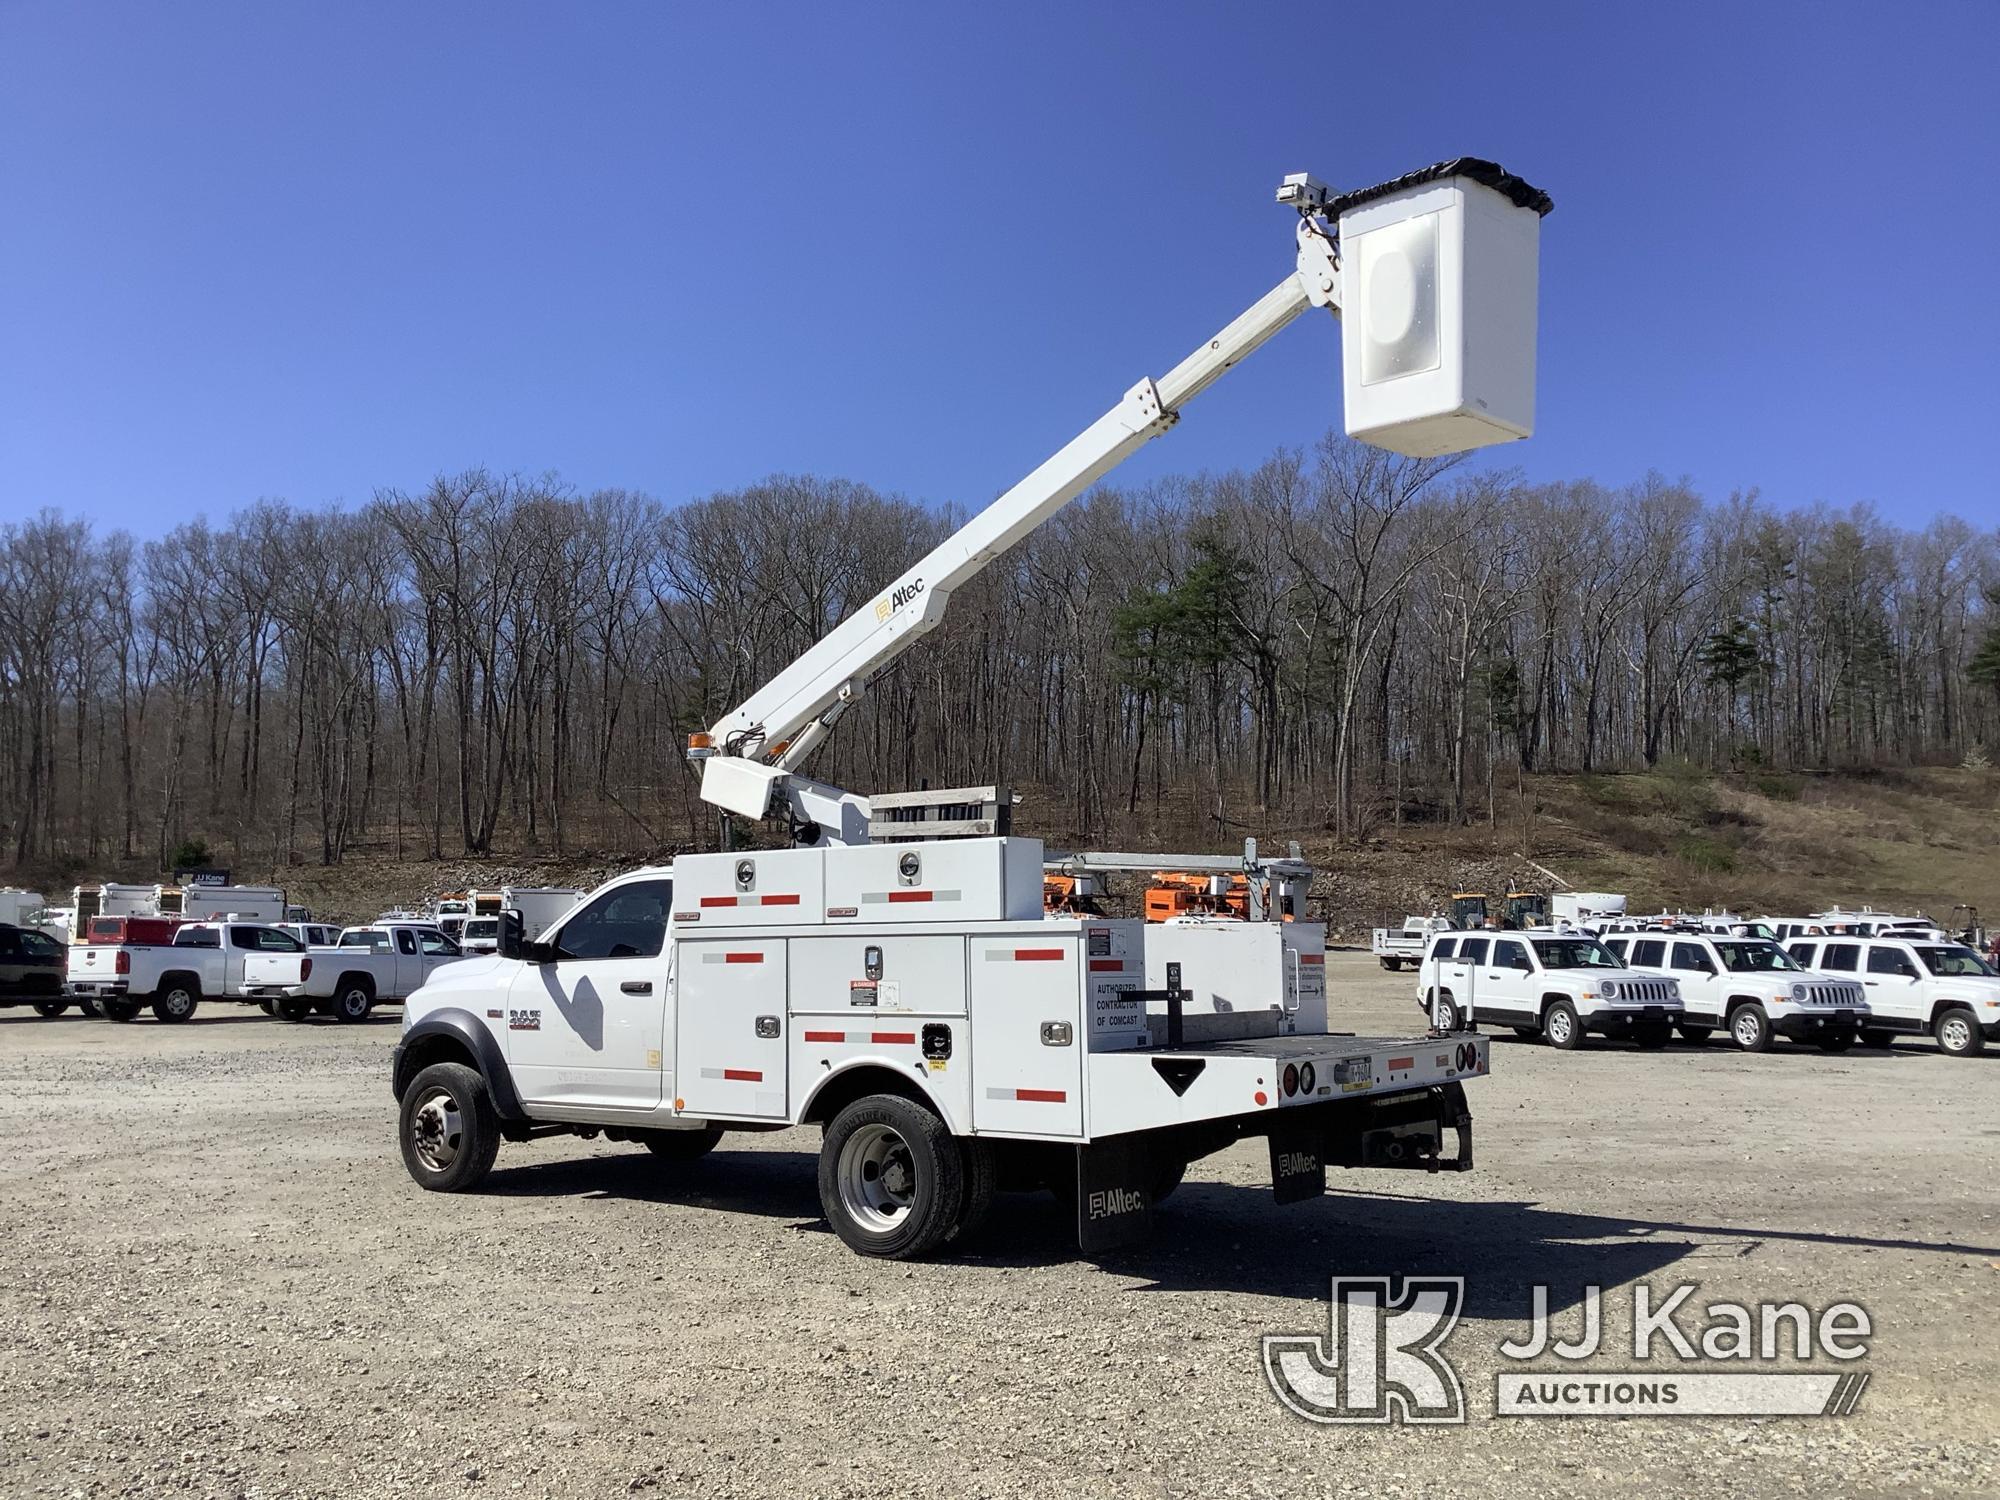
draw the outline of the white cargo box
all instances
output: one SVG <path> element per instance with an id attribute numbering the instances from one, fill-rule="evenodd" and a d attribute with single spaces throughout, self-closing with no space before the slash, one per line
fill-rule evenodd
<path id="1" fill-rule="evenodd" d="M 1037 839 L 998 837 L 834 848 L 825 851 L 825 919 L 830 922 L 965 922 L 1038 920 L 1043 914 L 1043 844 Z"/>
<path id="2" fill-rule="evenodd" d="M 1180 964 L 1182 988 L 1188 992 L 1183 1014 L 1192 1017 L 1230 1017 L 1230 1021 L 1195 1028 L 1204 1037 L 1251 1037 L 1325 1031 L 1328 1018 L 1324 978 L 1325 928 L 1321 923 L 1190 918 L 1150 924 L 1144 938 L 1147 990 L 1166 989 L 1168 963 Z M 1164 1001 L 1149 1002 L 1155 1031 L 1162 1031 L 1167 1010 Z"/>
<path id="3" fill-rule="evenodd" d="M 820 848 L 764 850 L 682 856 L 675 861 L 674 921 L 679 925 L 698 924 L 703 930 L 724 927 L 818 924 L 824 921 L 824 867 L 828 852 Z"/>
<path id="4" fill-rule="evenodd" d="M 1339 221 L 1345 429 L 1350 436 L 1410 456 L 1434 456 L 1525 438 L 1534 428 L 1539 219 L 1553 207 L 1547 195 L 1488 162 L 1464 158 L 1337 198 L 1330 207 Z"/>

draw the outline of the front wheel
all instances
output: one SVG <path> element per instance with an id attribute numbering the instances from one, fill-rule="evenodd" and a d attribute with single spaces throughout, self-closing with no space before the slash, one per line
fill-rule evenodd
<path id="1" fill-rule="evenodd" d="M 1645 1050 L 1659 1050 L 1667 1046 L 1672 1036 L 1673 1028 L 1665 1024 L 1640 1026 L 1633 1029 L 1633 1039 L 1638 1047 Z"/>
<path id="2" fill-rule="evenodd" d="M 34 1010 L 43 1017 L 52 1019 L 61 1016 L 67 1008 L 67 1003 L 59 1000 L 42 1000 L 34 1002 Z"/>
<path id="3" fill-rule="evenodd" d="M 1558 1001 L 1551 1005 L 1544 1016 L 1542 1029 L 1543 1035 L 1550 1045 L 1560 1050 L 1575 1050 L 1583 1039 L 1583 1029 L 1572 1005 L 1566 1001 Z"/>
<path id="4" fill-rule="evenodd" d="M 1773 1034 L 1770 1022 L 1760 1007 L 1753 1005 L 1742 1005 L 1730 1017 L 1730 1036 L 1735 1045 L 1744 1052 L 1766 1052 L 1772 1046 Z"/>
<path id="5" fill-rule="evenodd" d="M 1933 1037 L 1940 1049 L 1950 1056 L 1971 1056 L 1983 1050 L 1984 1038 L 1975 1015 L 1971 1010 L 1961 1007 L 1947 1010 L 1939 1015 L 1933 1025 Z"/>
<path id="6" fill-rule="evenodd" d="M 1700 1025 L 1683 1025 L 1677 1027 L 1684 1040 L 1692 1044 L 1705 1044 L 1710 1038 L 1712 1031 L 1711 1027 Z"/>
<path id="7" fill-rule="evenodd" d="M 1888 1050 L 1893 1046 L 1894 1034 L 1885 1030 L 1867 1029 L 1860 1032 L 1860 1042 L 1862 1046 L 1876 1050 Z"/>
<path id="8" fill-rule="evenodd" d="M 418 1074 L 404 1095 L 399 1116 L 400 1147 L 407 1170 L 419 1185 L 429 1191 L 456 1192 L 476 1187 L 491 1171 L 500 1143 L 499 1123 L 483 1076 L 464 1064 L 448 1062 L 430 1065 Z"/>
<path id="9" fill-rule="evenodd" d="M 157 992 L 152 1002 L 151 1008 L 156 1018 L 162 1022 L 178 1024 L 190 1020 L 195 1013 L 200 999 L 200 993 L 194 986 L 184 981 L 172 981 Z"/>
<path id="10" fill-rule="evenodd" d="M 958 1143 L 935 1114 L 900 1096 L 882 1094 L 861 1098 L 839 1112 L 826 1130 L 817 1172 L 820 1201 L 831 1226 L 850 1249 L 873 1258 L 906 1259 L 923 1255 L 944 1241 L 958 1221 L 965 1189 L 963 1156 Z"/>
<path id="11" fill-rule="evenodd" d="M 1856 1033 L 1850 1030 L 1832 1030 L 1821 1032 L 1813 1038 L 1814 1044 L 1824 1052 L 1835 1054 L 1848 1052 L 1854 1045 L 1857 1039 Z"/>

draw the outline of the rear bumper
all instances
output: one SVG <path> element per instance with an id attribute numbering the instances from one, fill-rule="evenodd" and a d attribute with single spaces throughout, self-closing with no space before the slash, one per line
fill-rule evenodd
<path id="1" fill-rule="evenodd" d="M 254 1001 L 266 999 L 292 999 L 304 997 L 306 993 L 305 987 L 301 985 L 288 986 L 274 985 L 243 986 L 239 992 L 241 998 Z"/>
<path id="2" fill-rule="evenodd" d="M 68 987 L 70 992 L 79 997 L 124 996 L 129 992 L 129 980 L 72 980 Z"/>

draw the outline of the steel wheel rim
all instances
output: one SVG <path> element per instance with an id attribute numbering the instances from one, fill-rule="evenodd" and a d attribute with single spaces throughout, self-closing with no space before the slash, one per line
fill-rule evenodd
<path id="1" fill-rule="evenodd" d="M 915 1202 L 916 1174 L 910 1146 L 901 1134 L 891 1126 L 873 1122 L 857 1129 L 842 1146 L 836 1173 L 842 1208 L 852 1219 L 871 1233 L 887 1233 L 901 1225 Z"/>
<path id="2" fill-rule="evenodd" d="M 1550 1039 L 1559 1044 L 1567 1042 L 1571 1034 L 1571 1022 L 1566 1012 L 1556 1011 L 1551 1014 L 1548 1020 L 1547 1027 Z"/>
<path id="3" fill-rule="evenodd" d="M 357 1019 L 366 1014 L 368 1003 L 365 994 L 358 989 L 351 989 L 343 993 L 340 1002 L 341 1013 L 350 1019 Z"/>
<path id="4" fill-rule="evenodd" d="M 1970 1037 L 1967 1024 L 1962 1017 L 1952 1016 L 1946 1018 L 1941 1027 L 1941 1040 L 1948 1050 L 1957 1051 L 1964 1050 L 1969 1044 Z"/>
<path id="5" fill-rule="evenodd" d="M 178 1018 L 188 1015 L 194 1008 L 194 1000 L 185 989 L 176 989 L 169 992 L 165 999 L 165 1008 L 169 1014 Z"/>
<path id="6" fill-rule="evenodd" d="M 1756 1013 L 1747 1010 L 1739 1014 L 1734 1024 L 1734 1033 L 1739 1043 L 1744 1046 L 1753 1046 L 1758 1039 L 1761 1030 Z"/>
<path id="7" fill-rule="evenodd" d="M 419 1101 L 412 1115 L 411 1129 L 412 1145 L 419 1160 L 430 1171 L 443 1172 L 449 1169 L 457 1158 L 463 1142 L 463 1117 L 456 1100 L 448 1090 L 438 1087 L 427 1091 Z"/>

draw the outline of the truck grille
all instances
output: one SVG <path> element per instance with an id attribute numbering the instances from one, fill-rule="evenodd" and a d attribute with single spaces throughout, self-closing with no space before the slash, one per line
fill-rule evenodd
<path id="1" fill-rule="evenodd" d="M 1862 1003 L 1863 993 L 1861 986 L 1851 982 L 1837 981 L 1808 984 L 1805 1004 L 1817 1006 L 1829 1006 L 1852 1007 Z"/>
<path id="2" fill-rule="evenodd" d="M 1633 1003 L 1662 1004 L 1669 1002 L 1672 997 L 1670 986 L 1665 981 L 1620 981 L 1618 988 L 1619 1000 Z"/>

